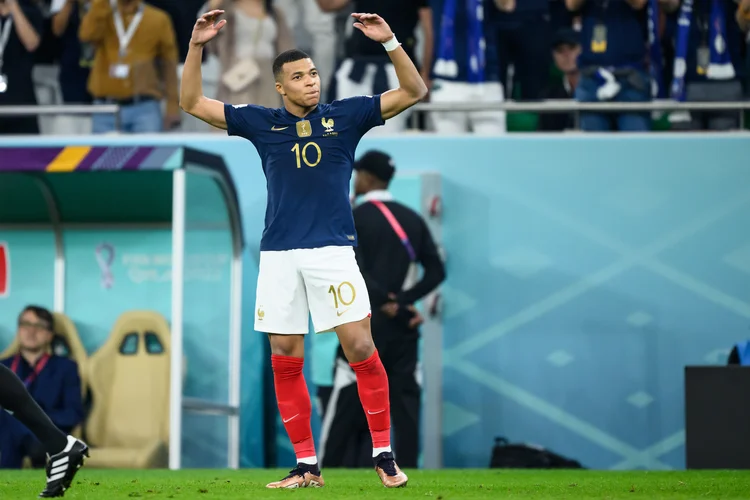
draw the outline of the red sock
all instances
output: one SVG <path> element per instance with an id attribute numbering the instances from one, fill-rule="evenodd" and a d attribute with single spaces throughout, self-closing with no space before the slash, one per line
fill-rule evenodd
<path id="1" fill-rule="evenodd" d="M 356 374 L 359 397 L 365 411 L 373 442 L 373 448 L 385 448 L 390 446 L 390 412 L 388 379 L 377 349 L 371 357 L 364 361 L 350 364 Z"/>
<path id="2" fill-rule="evenodd" d="M 296 357 L 272 355 L 272 366 L 274 374 L 274 385 L 279 411 L 298 460 L 316 457 L 315 448 L 311 428 L 311 420 L 312 406 L 308 390 L 303 373 L 304 359 Z"/>

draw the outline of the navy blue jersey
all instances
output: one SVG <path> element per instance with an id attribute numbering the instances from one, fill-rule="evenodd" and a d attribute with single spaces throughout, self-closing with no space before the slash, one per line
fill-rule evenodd
<path id="1" fill-rule="evenodd" d="M 380 95 L 355 97 L 319 105 L 303 119 L 293 115 L 284 108 L 272 109 L 254 105 L 225 105 L 225 115 L 229 135 L 244 137 L 252 142 L 260 155 L 267 182 L 268 195 L 264 230 L 261 242 L 261 251 L 273 251 L 331 246 L 355 246 L 357 241 L 349 195 L 355 151 L 362 136 L 373 127 L 385 124 L 381 112 Z"/>

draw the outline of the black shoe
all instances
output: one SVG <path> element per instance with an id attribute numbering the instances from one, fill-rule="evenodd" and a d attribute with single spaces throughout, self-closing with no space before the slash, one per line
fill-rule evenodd
<path id="1" fill-rule="evenodd" d="M 388 488 L 395 488 L 405 486 L 408 481 L 408 477 L 400 469 L 396 463 L 392 452 L 384 452 L 373 458 L 375 469 L 384 486 Z"/>
<path id="2" fill-rule="evenodd" d="M 81 441 L 69 435 L 67 445 L 63 451 L 50 457 L 46 467 L 46 475 L 47 485 L 45 490 L 38 496 L 42 498 L 62 497 L 67 489 L 71 486 L 74 477 L 79 469 L 83 466 L 85 458 L 89 456 L 89 451 L 87 445 Z"/>

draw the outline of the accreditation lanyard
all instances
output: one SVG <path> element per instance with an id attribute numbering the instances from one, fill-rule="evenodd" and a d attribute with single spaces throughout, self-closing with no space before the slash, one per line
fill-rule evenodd
<path id="1" fill-rule="evenodd" d="M 44 354 L 38 361 L 33 368 L 32 373 L 24 380 L 24 384 L 27 390 L 30 386 L 36 379 L 43 369 L 44 369 L 50 358 L 50 354 Z M 20 354 L 17 354 L 14 359 L 11 365 L 11 369 L 14 373 L 18 374 L 18 369 L 20 364 L 21 358 Z"/>
<path id="2" fill-rule="evenodd" d="M 5 51 L 10 38 L 13 23 L 13 19 L 10 17 L 8 17 L 3 24 L 2 29 L 0 33 L 0 73 L 2 70 L 3 64 Z"/>
<path id="3" fill-rule="evenodd" d="M 122 16 L 117 6 L 117 0 L 110 0 L 113 12 L 115 26 L 119 42 L 119 53 L 121 60 L 125 57 L 129 45 L 138 27 L 142 20 L 144 13 L 144 5 L 141 3 L 126 32 Z"/>

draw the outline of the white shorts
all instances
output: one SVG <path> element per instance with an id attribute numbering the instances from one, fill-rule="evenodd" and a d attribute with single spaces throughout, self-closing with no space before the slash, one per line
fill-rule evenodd
<path id="1" fill-rule="evenodd" d="M 256 294 L 255 331 L 276 334 L 306 334 L 309 330 L 309 317 L 312 316 L 314 330 L 318 333 L 332 330 L 339 325 L 362 320 L 370 315 L 371 307 L 365 282 L 357 264 L 353 248 L 348 246 L 330 246 L 321 248 L 280 251 L 262 251 L 260 255 L 260 267 Z"/>

